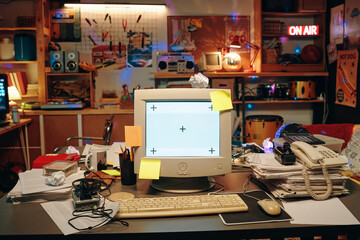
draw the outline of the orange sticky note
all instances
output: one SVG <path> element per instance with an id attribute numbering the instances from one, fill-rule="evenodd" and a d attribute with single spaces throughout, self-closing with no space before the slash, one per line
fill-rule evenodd
<path id="1" fill-rule="evenodd" d="M 128 146 L 142 146 L 142 131 L 141 126 L 125 126 L 125 145 Z"/>
<path id="2" fill-rule="evenodd" d="M 141 159 L 139 173 L 139 179 L 159 179 L 160 174 L 161 160 L 159 159 Z"/>
<path id="3" fill-rule="evenodd" d="M 233 109 L 232 101 L 231 99 L 231 95 L 228 91 L 222 90 L 218 91 L 216 91 L 210 92 L 210 95 L 214 111 L 220 111 L 229 110 Z"/>

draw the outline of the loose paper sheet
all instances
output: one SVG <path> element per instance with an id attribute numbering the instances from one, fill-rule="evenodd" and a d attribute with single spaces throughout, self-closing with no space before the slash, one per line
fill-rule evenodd
<path id="1" fill-rule="evenodd" d="M 359 222 L 346 207 L 338 198 L 334 197 L 323 201 L 309 200 L 305 200 L 293 202 L 283 202 L 284 206 L 286 210 L 293 218 L 292 224 L 315 224 L 338 225 L 345 225 L 360 224 Z"/>

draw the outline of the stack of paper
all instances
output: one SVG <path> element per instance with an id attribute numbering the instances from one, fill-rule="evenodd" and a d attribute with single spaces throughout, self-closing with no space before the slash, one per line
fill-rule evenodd
<path id="1" fill-rule="evenodd" d="M 30 202 L 41 202 L 51 200 L 58 200 L 67 199 L 71 197 L 70 190 L 72 186 L 72 182 L 77 179 L 84 177 L 84 171 L 79 171 L 67 177 L 62 185 L 58 186 L 51 186 L 46 184 L 45 181 L 46 177 L 43 174 L 43 169 L 33 169 L 19 174 L 19 180 L 15 187 L 8 193 L 8 197 L 12 203 Z"/>
<path id="2" fill-rule="evenodd" d="M 275 158 L 274 153 L 252 153 L 246 157 L 248 157 L 247 161 L 253 170 L 255 177 L 266 185 L 275 197 L 281 198 L 300 197 L 305 197 L 309 196 L 306 190 L 303 176 L 302 175 L 302 164 L 297 162 L 293 165 L 281 165 Z M 349 194 L 349 191 L 345 187 L 345 181 L 349 178 L 341 175 L 342 168 L 327 168 L 333 185 L 333 189 L 332 196 L 336 195 Z M 321 169 L 308 170 L 310 182 L 314 193 L 319 194 L 326 192 L 326 182 Z"/>

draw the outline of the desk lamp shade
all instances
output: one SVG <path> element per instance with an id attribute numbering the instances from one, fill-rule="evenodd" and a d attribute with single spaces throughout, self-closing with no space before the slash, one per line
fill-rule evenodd
<path id="1" fill-rule="evenodd" d="M 16 87 L 14 86 L 10 86 L 9 88 L 8 86 L 8 90 L 9 100 L 10 100 L 9 104 L 10 110 L 12 106 L 17 106 L 17 102 L 16 104 L 15 100 L 20 100 L 22 99 L 20 94 Z"/>

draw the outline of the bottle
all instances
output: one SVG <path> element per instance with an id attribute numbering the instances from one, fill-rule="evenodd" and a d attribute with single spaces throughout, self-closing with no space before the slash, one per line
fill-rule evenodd
<path id="1" fill-rule="evenodd" d="M 14 123 L 19 123 L 20 121 L 20 117 L 19 112 L 16 106 L 15 106 L 13 107 L 12 108 L 12 118 Z"/>
<path id="2" fill-rule="evenodd" d="M 0 59 L 3 60 L 12 60 L 14 57 L 14 43 L 10 41 L 10 38 L 8 37 L 4 37 L 2 42 L 0 44 Z"/>

